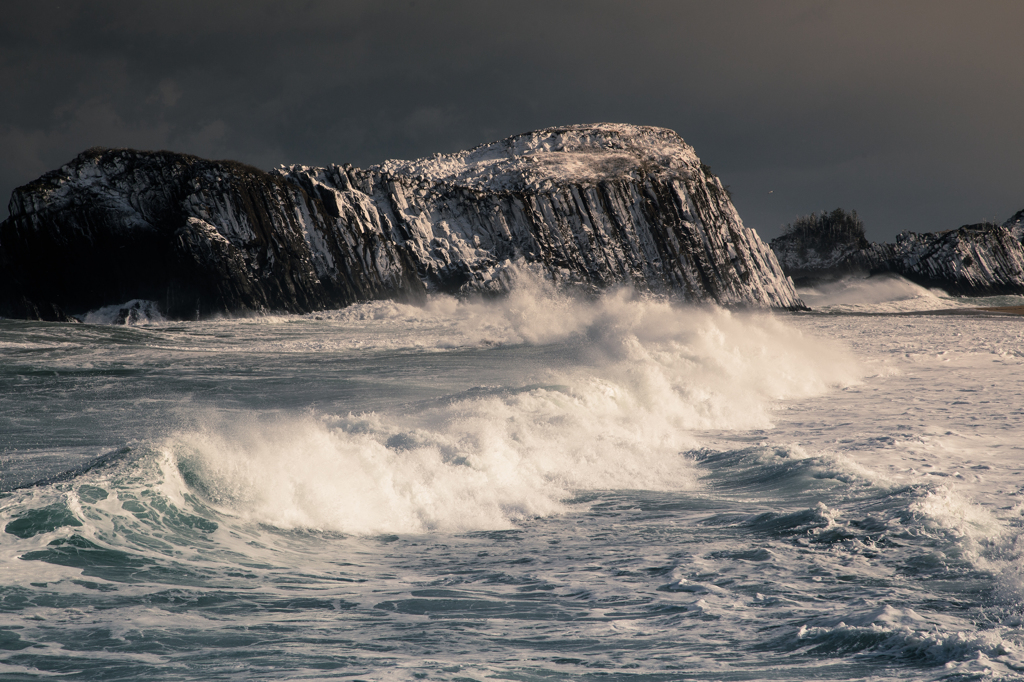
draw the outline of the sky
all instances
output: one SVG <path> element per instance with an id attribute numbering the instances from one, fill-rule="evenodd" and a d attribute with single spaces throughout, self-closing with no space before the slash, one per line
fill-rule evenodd
<path id="1" fill-rule="evenodd" d="M 671 128 L 680 134 L 730 189 L 743 222 L 768 240 L 799 216 L 840 207 L 858 212 L 872 241 L 892 240 L 901 230 L 936 231 L 984 221 L 1003 222 L 1024 205 L 1024 1 L 885 0 L 533 1 L 380 0 L 370 1 L 123 2 L 50 0 L 0 0 L 0 219 L 11 191 L 94 146 L 173 150 L 216 159 L 233 158 L 268 170 L 280 164 L 374 163 L 451 152 L 543 127 L 577 123 L 620 122 Z"/>

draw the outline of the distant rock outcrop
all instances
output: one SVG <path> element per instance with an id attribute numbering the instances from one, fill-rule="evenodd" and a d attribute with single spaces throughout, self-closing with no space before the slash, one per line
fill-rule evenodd
<path id="1" fill-rule="evenodd" d="M 784 235 L 771 241 L 771 246 L 784 270 L 799 285 L 811 285 L 851 275 L 897 274 L 922 286 L 940 288 L 954 295 L 978 296 L 1013 294 L 1024 294 L 1024 211 L 1020 211 L 1002 225 L 991 223 L 966 225 L 954 230 L 934 233 L 903 232 L 897 236 L 895 243 L 843 244 L 823 253 L 809 247 L 794 235 Z"/>
<path id="2" fill-rule="evenodd" d="M 376 298 L 418 298 L 428 291 L 463 293 L 505 291 L 515 265 L 532 262 L 557 283 L 602 287 L 620 283 L 697 302 L 784 308 L 803 307 L 769 248 L 742 223 L 721 184 L 678 135 L 669 130 L 626 125 L 602 124 L 539 130 L 458 153 L 411 161 L 391 161 L 363 170 L 350 166 L 284 167 L 271 174 L 231 161 L 210 161 L 176 153 L 94 149 L 12 193 L 9 218 L 0 225 L 0 316 L 55 320 L 135 299 L 154 300 L 165 316 L 178 319 L 262 311 L 309 312 Z"/>

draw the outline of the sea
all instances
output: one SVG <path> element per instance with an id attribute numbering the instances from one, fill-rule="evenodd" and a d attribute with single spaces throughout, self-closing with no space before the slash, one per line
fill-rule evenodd
<path id="1" fill-rule="evenodd" d="M 145 301 L 92 311 L 78 324 L 0 320 L 0 680 L 468 680 L 666 682 L 676 680 L 1024 680 L 1024 318 L 1003 307 L 1024 305 L 1024 297 L 955 298 L 896 279 L 850 280 L 800 292 L 811 312 L 762 312 L 684 305 L 618 288 L 595 296 L 556 291 L 539 278 L 523 275 L 508 297 L 486 300 L 433 296 L 418 306 L 381 300 L 314 314 L 167 322 Z"/>

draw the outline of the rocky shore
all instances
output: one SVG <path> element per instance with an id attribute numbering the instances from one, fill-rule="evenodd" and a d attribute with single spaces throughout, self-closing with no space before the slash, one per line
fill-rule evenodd
<path id="1" fill-rule="evenodd" d="M 369 168 L 288 166 L 270 173 L 232 161 L 210 161 L 183 154 L 122 149 L 92 149 L 12 193 L 9 218 L 0 225 L 0 316 L 63 321 L 97 308 L 134 300 L 152 301 L 168 318 L 193 319 L 212 315 L 316 311 L 376 298 L 418 299 L 430 292 L 498 294 L 507 289 L 514 268 L 528 264 L 559 285 L 596 289 L 622 283 L 687 301 L 770 308 L 799 308 L 803 306 L 771 250 L 740 219 L 721 183 L 677 134 L 670 130 L 620 124 L 595 124 L 539 130 L 464 151 L 412 161 L 389 161 Z"/>

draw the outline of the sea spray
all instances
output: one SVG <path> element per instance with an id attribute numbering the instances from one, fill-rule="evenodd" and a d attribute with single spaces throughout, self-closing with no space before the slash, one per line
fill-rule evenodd
<path id="1" fill-rule="evenodd" d="M 1007 320 L 942 316 L 762 315 L 675 307 L 622 292 L 576 301 L 541 287 L 526 300 L 477 301 L 436 296 L 421 308 L 377 301 L 321 314 L 123 326 L 0 322 L 0 435 L 3 439 L 0 510 L 0 675 L 37 679 L 57 674 L 76 679 L 387 679 L 586 678 L 743 678 L 764 670 L 781 679 L 1012 680 L 1024 670 L 1020 561 L 1021 327 Z M 94 468 L 80 460 L 128 448 L 129 454 Z"/>
<path id="2" fill-rule="evenodd" d="M 420 321 L 411 343 L 447 347 L 477 344 L 530 345 L 563 344 L 561 363 L 536 373 L 531 383 L 497 389 L 481 386 L 424 403 L 377 412 L 277 414 L 205 410 L 191 428 L 171 436 L 163 447 L 176 458 L 187 482 L 213 503 L 279 528 L 308 527 L 355 533 L 450 531 L 509 528 L 522 519 L 565 511 L 565 501 L 580 491 L 617 489 L 686 490 L 697 488 L 698 473 L 686 452 L 698 446 L 701 430 L 770 427 L 772 407 L 777 400 L 807 397 L 856 381 L 861 368 L 844 350 L 806 336 L 776 317 L 680 306 L 618 290 L 594 299 L 578 299 L 558 292 L 538 280 L 525 277 L 507 299 L 468 302 L 439 296 L 420 309 L 393 303 L 358 306 L 337 313 L 342 320 L 372 326 L 381 320 Z"/>
<path id="3" fill-rule="evenodd" d="M 952 296 L 942 289 L 923 287 L 895 274 L 883 274 L 869 277 L 848 277 L 835 281 L 799 289 L 800 298 L 814 311 L 834 313 L 903 313 L 962 309 L 983 306 L 1019 306 L 1024 304 L 1024 297 L 1013 295 L 980 298 Z"/>

